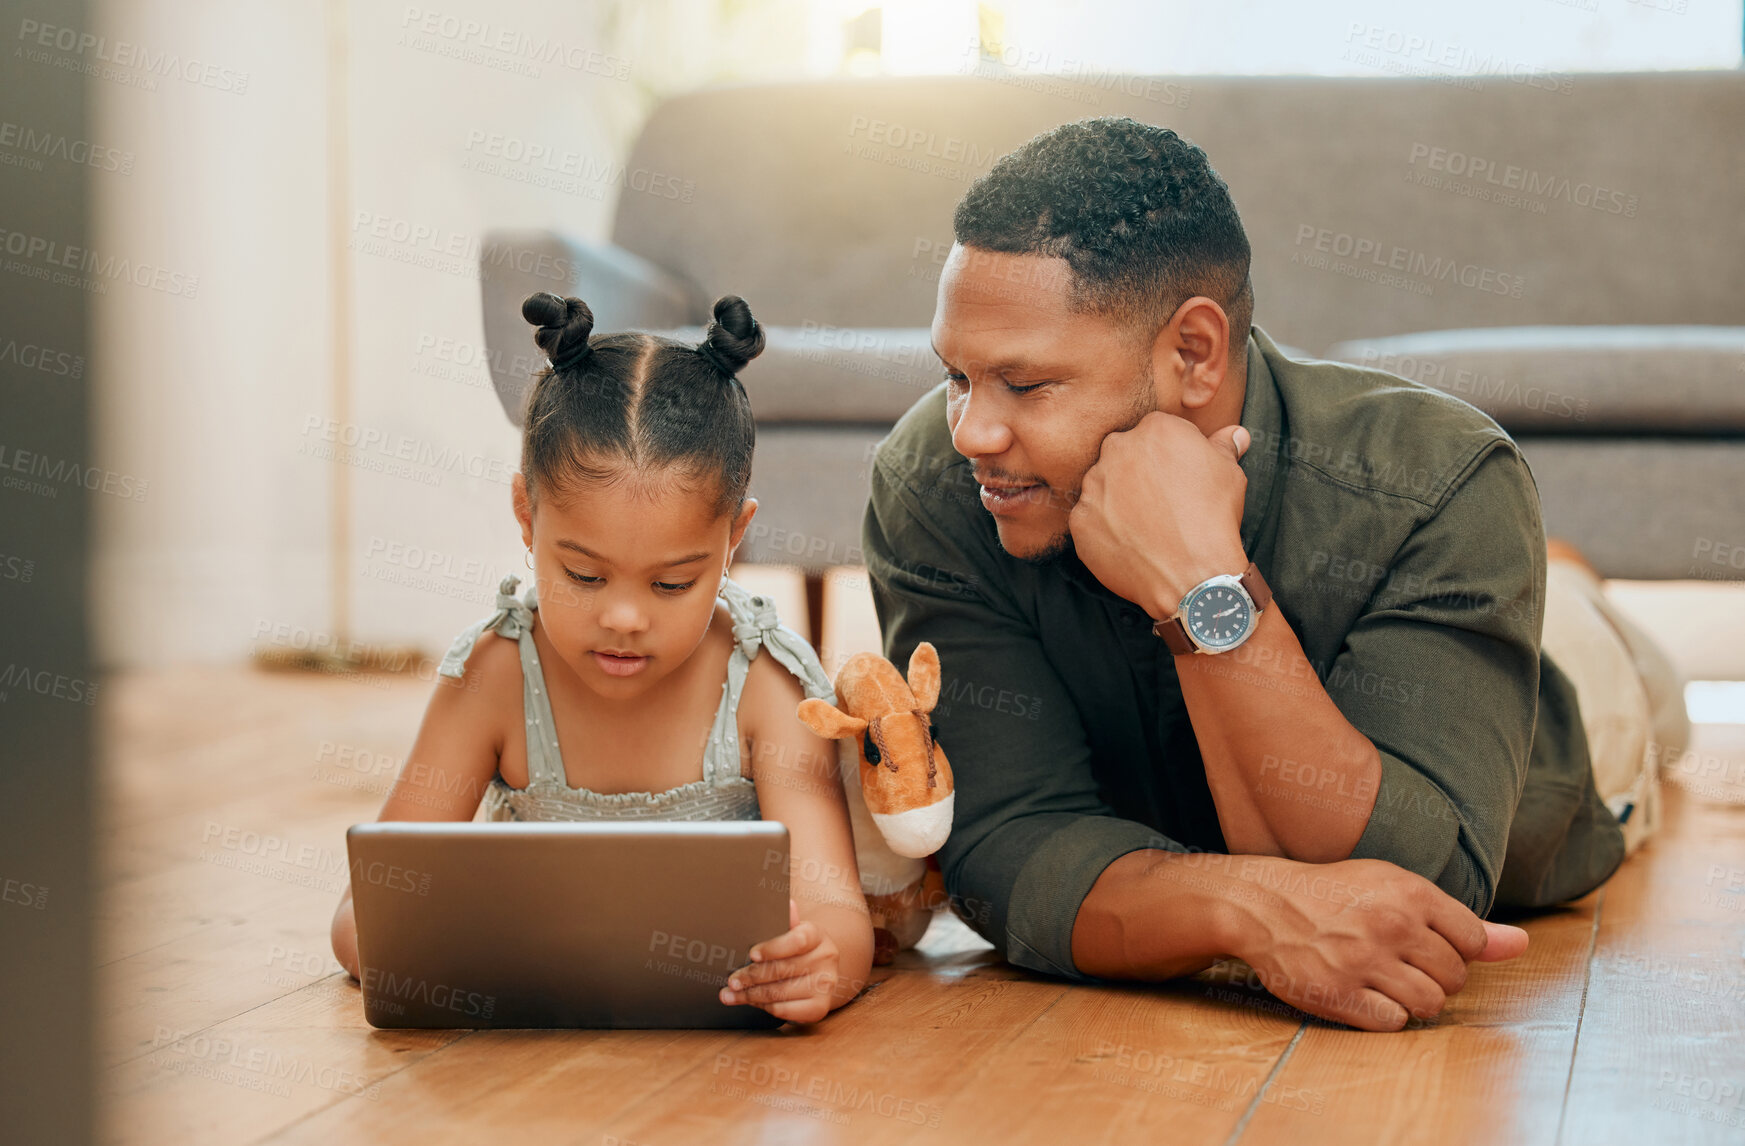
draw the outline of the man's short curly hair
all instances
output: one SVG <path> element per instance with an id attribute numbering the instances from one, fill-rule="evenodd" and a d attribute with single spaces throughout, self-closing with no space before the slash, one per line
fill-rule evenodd
<path id="1" fill-rule="evenodd" d="M 1210 164 L 1205 152 L 1172 130 L 1121 117 L 1101 117 L 1065 124 L 1034 138 L 1001 159 L 971 187 L 954 212 L 954 232 L 958 243 L 990 251 L 1062 257 L 1072 270 L 1073 306 L 1141 327 L 1149 338 L 1187 298 L 1200 294 L 1220 302 L 1229 317 L 1232 359 L 1243 354 L 1252 318 L 1251 249 L 1227 186 Z"/>

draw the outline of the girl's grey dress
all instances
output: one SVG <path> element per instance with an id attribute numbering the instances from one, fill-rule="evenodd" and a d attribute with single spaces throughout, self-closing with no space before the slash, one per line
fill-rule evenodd
<path id="1" fill-rule="evenodd" d="M 522 600 L 514 596 L 519 577 L 511 574 L 501 582 L 494 613 L 458 635 L 437 670 L 443 675 L 459 678 L 477 640 L 487 629 L 518 642 L 523 673 L 529 785 L 524 790 L 511 787 L 498 775 L 492 778 L 483 802 L 485 820 L 562 821 L 645 819 L 670 820 L 755 820 L 761 818 L 754 782 L 742 775 L 736 718 L 737 702 L 752 659 L 763 649 L 801 680 L 805 695 L 835 702 L 833 689 L 814 650 L 804 638 L 779 622 L 773 603 L 724 576 L 718 596 L 729 605 L 736 645 L 730 657 L 723 693 L 703 755 L 702 778 L 662 792 L 601 793 L 568 786 L 547 693 L 532 632 L 533 612 L 538 608 L 535 586 L 530 585 Z"/>

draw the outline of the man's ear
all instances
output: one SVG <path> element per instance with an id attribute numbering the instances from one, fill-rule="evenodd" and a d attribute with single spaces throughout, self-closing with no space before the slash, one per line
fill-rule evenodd
<path id="1" fill-rule="evenodd" d="M 924 712 L 931 712 L 936 705 L 941 685 L 941 672 L 939 659 L 935 647 L 924 641 L 919 643 L 913 651 L 908 665 L 907 682 L 917 701 L 918 707 Z"/>
<path id="2" fill-rule="evenodd" d="M 512 500 L 515 516 L 521 527 L 523 543 L 526 548 L 531 549 L 532 543 L 532 510 L 524 473 L 518 472 L 513 475 L 512 484 Z"/>
<path id="3" fill-rule="evenodd" d="M 758 507 L 756 498 L 746 497 L 731 527 L 726 559 L 724 564 L 731 565 L 736 551 Z"/>
<path id="4" fill-rule="evenodd" d="M 868 726 L 865 720 L 846 714 L 820 698 L 813 697 L 802 700 L 797 710 L 798 718 L 818 735 L 826 739 L 839 739 L 858 736 Z"/>
<path id="5" fill-rule="evenodd" d="M 1180 376 L 1178 399 L 1185 410 L 1195 410 L 1205 407 L 1217 396 L 1228 372 L 1230 343 L 1230 323 L 1223 307 L 1214 300 L 1204 296 L 1194 296 L 1183 303 L 1159 332 L 1153 346 L 1153 376 L 1156 380 L 1179 370 Z"/>

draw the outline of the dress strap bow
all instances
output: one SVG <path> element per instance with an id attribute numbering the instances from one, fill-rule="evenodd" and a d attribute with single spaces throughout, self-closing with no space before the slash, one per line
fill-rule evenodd
<path id="1" fill-rule="evenodd" d="M 493 613 L 460 633 L 451 644 L 438 669 L 440 675 L 458 678 L 463 677 L 465 664 L 479 638 L 488 628 L 509 639 L 518 640 L 522 633 L 531 631 L 533 621 L 532 612 L 536 606 L 534 592 L 530 586 L 525 602 L 514 595 L 519 582 L 519 575 L 509 574 L 500 584 Z"/>

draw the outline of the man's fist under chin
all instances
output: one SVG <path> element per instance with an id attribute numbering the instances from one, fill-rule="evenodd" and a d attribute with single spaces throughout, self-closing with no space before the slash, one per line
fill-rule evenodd
<path id="1" fill-rule="evenodd" d="M 1075 550 L 1089 571 L 1112 592 L 1143 607 L 1157 620 L 1174 614 L 1186 592 L 1210 576 L 1241 573 L 1247 565 L 1239 534 L 1247 481 L 1238 461 L 1249 444 L 1249 432 L 1235 424 L 1207 436 L 1186 419 L 1154 410 L 1130 429 L 1105 436 L 1098 459 L 1084 475 L 1079 496 L 1067 519 Z"/>

